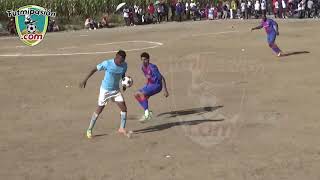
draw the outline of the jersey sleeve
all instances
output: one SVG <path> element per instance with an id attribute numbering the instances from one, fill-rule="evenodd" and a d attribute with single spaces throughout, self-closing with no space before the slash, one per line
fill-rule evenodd
<path id="1" fill-rule="evenodd" d="M 97 70 L 100 71 L 107 70 L 109 62 L 108 61 L 105 61 L 101 62 L 101 63 L 97 65 Z"/>
<path id="2" fill-rule="evenodd" d="M 153 65 L 152 68 L 152 78 L 157 78 L 161 77 L 161 74 L 157 66 L 155 65 Z"/>

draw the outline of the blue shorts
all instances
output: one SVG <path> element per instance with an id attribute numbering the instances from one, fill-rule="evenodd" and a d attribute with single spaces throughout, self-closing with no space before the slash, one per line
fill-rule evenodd
<path id="1" fill-rule="evenodd" d="M 267 38 L 268 44 L 274 44 L 276 39 L 276 35 L 277 37 L 276 33 L 271 33 L 267 35 Z"/>
<path id="2" fill-rule="evenodd" d="M 162 88 L 162 85 L 160 84 L 149 84 L 145 85 L 143 88 L 142 87 L 139 91 L 143 93 L 144 95 L 149 97 L 154 95 L 160 92 L 161 92 Z"/>

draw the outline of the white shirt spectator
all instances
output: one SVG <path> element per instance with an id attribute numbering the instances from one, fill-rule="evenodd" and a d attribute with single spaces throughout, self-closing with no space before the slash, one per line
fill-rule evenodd
<path id="1" fill-rule="evenodd" d="M 250 0 L 249 0 L 247 4 L 249 8 L 250 6 L 251 8 L 252 2 Z"/>
<path id="2" fill-rule="evenodd" d="M 275 8 L 275 9 L 279 9 L 279 4 L 277 0 L 274 4 Z"/>
<path id="3" fill-rule="evenodd" d="M 260 4 L 258 0 L 257 0 L 255 4 L 255 10 L 258 11 L 260 10 Z"/>
<path id="4" fill-rule="evenodd" d="M 307 3 L 308 9 L 312 9 L 314 4 L 315 3 L 311 0 L 309 0 Z"/>
<path id="5" fill-rule="evenodd" d="M 244 12 L 245 12 L 246 6 L 245 2 L 242 2 L 241 5 L 241 11 Z"/>
<path id="6" fill-rule="evenodd" d="M 301 5 L 302 7 L 301 6 L 302 10 L 305 10 L 305 2 L 302 1 L 301 3 L 302 3 Z"/>
<path id="7" fill-rule="evenodd" d="M 286 8 L 287 6 L 285 0 L 282 0 L 282 8 Z"/>
<path id="8" fill-rule="evenodd" d="M 128 18 L 129 16 L 129 9 L 125 8 L 123 10 L 123 16 L 124 18 Z"/>
<path id="9" fill-rule="evenodd" d="M 261 4 L 261 10 L 266 10 L 266 5 L 265 1 L 262 1 Z"/>
<path id="10" fill-rule="evenodd" d="M 301 1 L 298 5 L 298 11 L 301 11 L 302 9 L 302 5 Z"/>
<path id="11" fill-rule="evenodd" d="M 187 12 L 190 8 L 190 5 L 187 1 L 185 5 L 185 9 Z"/>
<path id="12" fill-rule="evenodd" d="M 192 8 L 196 7 L 196 3 L 192 2 L 191 1 L 190 6 L 191 10 Z"/>

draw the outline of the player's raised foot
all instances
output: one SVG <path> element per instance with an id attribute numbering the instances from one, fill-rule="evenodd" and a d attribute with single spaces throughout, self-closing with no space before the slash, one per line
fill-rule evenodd
<path id="1" fill-rule="evenodd" d="M 86 133 L 87 137 L 87 138 L 91 139 L 93 137 L 92 132 L 92 130 L 88 129 Z"/>
<path id="2" fill-rule="evenodd" d="M 139 122 L 144 123 L 152 119 L 152 111 L 149 111 L 149 113 L 145 113 L 141 118 L 139 121 Z"/>

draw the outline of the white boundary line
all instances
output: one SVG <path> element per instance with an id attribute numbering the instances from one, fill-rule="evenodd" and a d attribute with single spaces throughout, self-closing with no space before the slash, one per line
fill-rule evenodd
<path id="1" fill-rule="evenodd" d="M 47 53 L 41 54 L 0 54 L 0 57 L 32 57 L 49 56 L 65 56 L 80 55 L 84 55 L 99 54 L 103 54 L 114 53 L 118 51 L 102 51 L 100 52 L 88 52 L 70 53 L 59 53 L 45 54 Z M 109 45 L 112 44 L 128 43 L 144 42 L 142 43 L 154 44 L 154 46 L 151 46 L 142 48 L 128 49 L 123 49 L 128 52 L 133 51 L 138 51 L 148 49 L 152 49 L 163 45 L 163 43 L 150 41 L 120 41 L 122 42 L 117 42 L 105 43 Z M 96 45 L 98 45 L 97 43 Z M 101 43 L 100 45 L 102 45 Z"/>
<path id="2" fill-rule="evenodd" d="M 221 32 L 207 33 L 198 34 L 190 35 L 193 37 L 203 36 L 216 35 L 224 34 L 235 33 L 240 32 L 238 31 L 225 31 Z"/>

